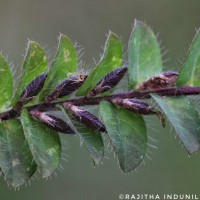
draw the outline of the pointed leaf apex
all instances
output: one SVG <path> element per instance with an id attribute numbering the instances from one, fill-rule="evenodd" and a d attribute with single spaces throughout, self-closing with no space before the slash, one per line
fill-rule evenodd
<path id="1" fill-rule="evenodd" d="M 38 46 L 40 47 L 40 45 L 36 42 L 32 40 L 28 40 L 28 45 L 26 46 L 30 47 L 35 46 L 33 45 Z"/>
<path id="2" fill-rule="evenodd" d="M 2 53 L 1 51 L 0 53 L 0 58 L 5 61 L 7 61 L 7 60 L 3 54 Z"/>
<path id="3" fill-rule="evenodd" d="M 113 38 L 111 37 L 119 39 L 119 36 L 115 33 L 110 30 L 109 29 L 108 38 L 108 39 Z"/>
<path id="4" fill-rule="evenodd" d="M 148 25 L 143 22 L 136 19 L 135 18 L 133 25 L 133 27 L 137 27 L 135 26 L 140 25 L 150 28 L 147 26 Z"/>
<path id="5" fill-rule="evenodd" d="M 137 26 L 138 23 L 140 23 L 140 20 L 139 22 L 136 18 L 133 23 L 133 29 L 136 25 Z"/>
<path id="6" fill-rule="evenodd" d="M 61 33 L 59 35 L 59 40 L 61 40 L 65 39 L 69 40 L 69 39 L 65 34 Z"/>

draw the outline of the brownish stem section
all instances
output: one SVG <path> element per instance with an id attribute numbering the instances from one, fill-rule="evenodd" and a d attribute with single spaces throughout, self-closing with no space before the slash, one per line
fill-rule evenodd
<path id="1" fill-rule="evenodd" d="M 28 110 L 31 110 L 36 109 L 41 111 L 54 110 L 56 109 L 56 105 L 60 105 L 65 107 L 65 104 L 69 104 L 69 103 L 76 106 L 97 105 L 98 104 L 102 101 L 110 101 L 115 98 L 129 99 L 133 98 L 142 99 L 146 99 L 151 98 L 150 94 L 156 94 L 160 96 L 170 96 L 191 95 L 196 95 L 200 94 L 200 87 L 182 87 L 178 88 L 169 88 L 156 90 L 148 91 L 133 91 L 121 93 L 103 97 L 97 97 L 91 98 L 83 97 L 75 99 L 68 100 L 64 102 L 44 103 L 28 107 Z M 18 112 L 12 109 L 5 112 L 1 113 L 0 114 L 0 120 L 6 120 L 10 119 L 15 118 L 20 115 L 20 111 Z"/>

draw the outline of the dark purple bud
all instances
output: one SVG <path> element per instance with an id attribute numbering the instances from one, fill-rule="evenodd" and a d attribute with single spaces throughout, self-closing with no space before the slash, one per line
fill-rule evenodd
<path id="1" fill-rule="evenodd" d="M 98 94 L 103 93 L 110 90 L 116 86 L 123 77 L 127 70 L 127 67 L 125 66 L 120 68 L 119 68 L 106 75 L 95 87 L 87 96 L 89 97 L 96 96 Z"/>
<path id="2" fill-rule="evenodd" d="M 157 75 L 145 81 L 138 86 L 137 90 L 152 90 L 161 89 L 165 88 L 174 87 L 176 86 L 176 82 L 179 74 L 177 72 L 169 71 L 170 72 L 165 72 Z"/>
<path id="3" fill-rule="evenodd" d="M 1 121 L 4 121 L 18 117 L 20 114 L 20 113 L 13 109 L 6 111 L 2 113 L 0 113 L 0 117 Z"/>
<path id="4" fill-rule="evenodd" d="M 45 74 L 42 74 L 36 78 L 25 88 L 20 97 L 20 100 L 16 103 L 15 107 L 14 105 L 15 110 L 20 110 L 21 107 L 32 99 L 40 92 L 44 85 L 44 83 L 47 77 L 47 73 L 43 73 Z"/>
<path id="5" fill-rule="evenodd" d="M 45 73 L 41 75 L 34 79 L 25 89 L 20 97 L 22 99 L 27 99 L 31 98 L 35 96 L 40 92 L 44 85 L 44 83 L 47 77 L 47 73 Z"/>
<path id="6" fill-rule="evenodd" d="M 112 104 L 113 103 L 116 105 L 121 106 L 133 112 L 144 115 L 156 114 L 158 116 L 163 127 L 165 127 L 165 119 L 161 111 L 155 109 L 151 106 L 148 104 L 137 99 L 124 99 L 116 98 L 112 100 Z"/>
<path id="7" fill-rule="evenodd" d="M 72 112 L 72 114 L 77 120 L 78 121 L 85 125 L 87 127 L 96 131 L 105 132 L 106 132 L 106 129 L 104 125 L 97 117 L 93 115 L 89 112 L 83 109 L 73 105 L 69 104 L 65 104 L 64 107 L 68 109 L 71 114 Z"/>
<path id="8" fill-rule="evenodd" d="M 59 132 L 69 134 L 75 134 L 75 132 L 66 122 L 61 119 L 51 115 L 44 112 L 41 112 L 37 110 L 31 110 L 30 113 L 33 117 L 37 118 L 39 121 L 43 122 L 43 124 L 50 128 L 51 128 Z"/>
<path id="9" fill-rule="evenodd" d="M 151 109 L 153 108 L 150 105 L 144 102 L 134 99 L 125 99 L 115 98 L 117 99 L 113 99 L 112 102 L 117 105 L 122 106 L 127 109 L 131 111 L 135 112 L 139 114 L 145 114 L 143 115 L 147 114 L 146 115 L 150 114 L 154 114 L 154 113 Z"/>
<path id="10" fill-rule="evenodd" d="M 75 76 L 67 79 L 63 81 L 60 85 L 58 85 L 54 91 L 49 95 L 47 96 L 46 101 L 46 102 L 50 102 L 58 98 L 61 98 L 65 96 L 70 94 L 78 89 L 83 83 L 86 80 L 87 76 L 88 75 L 78 75 L 80 76 Z"/>

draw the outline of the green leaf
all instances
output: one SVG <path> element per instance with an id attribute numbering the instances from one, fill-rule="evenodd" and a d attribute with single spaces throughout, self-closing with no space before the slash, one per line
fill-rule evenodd
<path id="1" fill-rule="evenodd" d="M 145 24 L 139 21 L 135 20 L 134 26 L 130 37 L 128 48 L 128 58 L 129 66 L 128 64 L 129 82 L 129 88 L 131 89 L 135 89 L 138 85 L 156 74 L 160 73 L 162 70 L 162 63 L 161 52 L 158 41 L 157 41 L 156 37 L 153 32 L 152 29 Z"/>
<path id="2" fill-rule="evenodd" d="M 19 85 L 12 104 L 14 105 L 18 100 L 21 94 L 28 84 L 34 80 L 37 77 L 43 73 L 46 72 L 48 65 L 47 57 L 44 51 L 40 46 L 39 44 L 33 41 L 29 41 L 27 50 L 23 65 L 21 82 L 20 83 Z"/>
<path id="3" fill-rule="evenodd" d="M 59 166 L 61 157 L 61 145 L 59 136 L 57 132 L 45 126 L 40 122 L 37 121 L 31 117 L 26 109 L 24 109 L 21 114 L 21 120 L 24 130 L 25 136 L 27 140 L 29 145 L 35 161 L 39 170 L 41 173 L 43 178 L 46 178 L 52 174 L 56 169 Z"/>
<path id="4" fill-rule="evenodd" d="M 14 119 L 1 123 L 0 126 L 0 167 L 4 175 L 4 177 L 7 182 L 11 187 L 16 188 L 24 184 L 34 173 L 36 169 L 36 166 L 34 161 L 29 147 L 24 135 L 23 129 L 21 124 L 19 120 L 18 119 Z"/>
<path id="5" fill-rule="evenodd" d="M 115 151 L 118 157 L 120 166 L 124 172 L 128 172 L 135 169 L 139 165 L 143 159 L 146 152 L 147 142 L 146 126 L 144 120 L 141 116 L 131 112 L 121 107 L 118 107 L 108 102 L 104 101 L 100 103 L 100 114 L 102 117 L 106 127 L 107 132 L 112 144 Z"/>
<path id="6" fill-rule="evenodd" d="M 182 86 L 200 86 L 200 47 L 200 35 L 199 31 L 198 31 L 188 52 L 188 54 L 185 62 L 183 65 L 178 78 L 177 84 L 179 87 Z"/>
<path id="7" fill-rule="evenodd" d="M 102 160 L 104 156 L 104 147 L 103 140 L 101 135 L 102 134 L 98 132 L 93 130 L 86 127 L 82 124 L 75 120 L 71 120 L 74 118 L 69 114 L 71 113 L 67 113 L 65 109 L 63 107 L 59 106 L 59 108 L 64 114 L 69 124 L 73 127 L 75 131 L 80 137 L 81 143 L 83 143 L 86 147 L 89 152 L 91 157 L 92 157 L 94 164 L 95 165 L 99 165 Z"/>
<path id="8" fill-rule="evenodd" d="M 104 52 L 102 57 L 99 63 L 94 69 L 83 84 L 79 89 L 76 95 L 79 96 L 83 96 L 85 95 L 94 88 L 99 81 L 109 73 L 115 69 L 120 67 L 122 64 L 122 43 L 116 34 L 109 32 L 109 36 L 108 37 L 104 48 Z"/>
<path id="9" fill-rule="evenodd" d="M 0 87 L 0 112 L 4 111 L 10 105 L 13 94 L 13 79 L 11 71 L 9 66 L 7 62 L 3 56 L 4 55 L 0 54 Z"/>
<path id="10" fill-rule="evenodd" d="M 59 44 L 57 52 L 55 56 L 51 67 L 49 71 L 48 76 L 45 83 L 44 87 L 40 94 L 40 99 L 43 100 L 45 96 L 54 90 L 58 84 L 59 84 L 69 76 L 77 71 L 78 62 L 78 58 L 76 50 L 73 44 L 70 40 L 70 39 L 65 36 L 66 35 L 61 34 L 59 38 Z"/>
<path id="11" fill-rule="evenodd" d="M 155 95 L 151 94 L 151 95 L 155 101 L 156 101 L 163 111 L 174 128 L 180 139 L 183 144 L 187 150 L 189 154 L 191 154 L 195 152 L 199 149 L 200 145 L 200 119 L 198 113 L 195 109 L 195 107 L 192 102 L 191 100 L 186 97 L 182 96 L 183 97 L 162 97 Z"/>

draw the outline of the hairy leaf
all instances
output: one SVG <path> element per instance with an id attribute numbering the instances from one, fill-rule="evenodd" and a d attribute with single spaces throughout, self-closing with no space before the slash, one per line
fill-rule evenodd
<path id="1" fill-rule="evenodd" d="M 129 66 L 128 64 L 129 82 L 129 88 L 132 89 L 136 88 L 138 85 L 156 74 L 161 72 L 162 70 L 162 62 L 160 49 L 159 44 L 151 28 L 149 27 L 145 24 L 139 21 L 135 20 L 134 26 L 130 37 L 128 48 L 128 58 Z"/>
<path id="2" fill-rule="evenodd" d="M 0 54 L 0 87 L 0 112 L 4 111 L 9 105 L 11 101 L 13 93 L 13 79 L 11 71 L 9 66 L 7 62 L 3 56 L 4 55 Z"/>
<path id="3" fill-rule="evenodd" d="M 62 34 L 61 34 L 59 38 L 59 44 L 57 52 L 55 56 L 51 67 L 49 71 L 48 76 L 45 83 L 44 88 L 40 94 L 40 99 L 44 99 L 46 95 L 50 93 L 51 92 L 53 92 L 57 85 L 58 85 L 69 76 L 77 71 L 78 61 L 78 57 L 76 51 L 76 50 L 73 44 L 68 37 Z"/>
<path id="4" fill-rule="evenodd" d="M 104 48 L 104 52 L 102 57 L 99 63 L 94 69 L 91 73 L 78 91 L 77 94 L 77 96 L 83 96 L 88 94 L 97 84 L 100 80 L 115 69 L 121 66 L 122 64 L 122 43 L 116 34 L 110 32 L 108 37 Z"/>
<path id="5" fill-rule="evenodd" d="M 198 31 L 188 52 L 188 54 L 185 63 L 184 63 L 180 72 L 179 78 L 177 82 L 178 87 L 183 86 L 200 86 L 200 50 L 199 52 L 200 46 L 200 31 Z"/>
<path id="6" fill-rule="evenodd" d="M 94 164 L 95 165 L 99 165 L 102 160 L 104 156 L 104 146 L 102 137 L 100 133 L 89 128 L 84 125 L 73 118 L 73 116 L 68 113 L 63 107 L 59 106 L 60 110 L 61 109 L 65 116 L 69 124 L 74 127 L 75 132 L 80 136 L 81 142 L 82 143 L 85 145 L 89 152 L 91 157 L 92 157 Z"/>
<path id="7" fill-rule="evenodd" d="M 31 117 L 26 109 L 25 108 L 22 112 L 21 116 L 21 120 L 24 130 L 25 136 L 27 140 L 29 145 L 35 161 L 39 170 L 41 173 L 43 178 L 45 178 L 51 175 L 56 169 L 59 166 L 61 157 L 61 145 L 59 136 L 57 132 L 47 127 L 41 123 L 37 121 Z"/>
<path id="8" fill-rule="evenodd" d="M 139 165 L 143 159 L 146 152 L 147 141 L 146 128 L 145 123 L 143 119 L 140 115 L 133 113 L 121 107 L 118 107 L 108 102 L 104 101 L 100 103 L 100 113 L 102 117 L 106 127 L 107 132 L 112 144 L 115 151 L 118 157 L 120 166 L 124 172 L 128 172 L 135 169 Z"/>
<path id="9" fill-rule="evenodd" d="M 32 176 L 36 169 L 36 166 L 34 161 L 29 147 L 24 135 L 23 129 L 21 124 L 19 120 L 18 119 L 14 119 L 1 123 L 0 126 L 0 167 L 4 175 L 4 177 L 6 181 L 11 187 L 16 188 L 24 184 Z"/>
<path id="10" fill-rule="evenodd" d="M 21 80 L 16 93 L 12 104 L 14 105 L 19 99 L 23 91 L 28 85 L 30 83 L 37 77 L 42 74 L 46 72 L 48 65 L 47 57 L 44 51 L 40 46 L 39 44 L 33 41 L 28 42 L 28 46 L 26 54 L 23 65 L 22 74 Z"/>
<path id="11" fill-rule="evenodd" d="M 157 102 L 165 114 L 177 133 L 181 141 L 187 150 L 189 154 L 191 154 L 195 152 L 199 149 L 200 145 L 200 119 L 197 111 L 196 111 L 194 106 L 191 100 L 186 97 L 182 96 L 183 97 L 161 97 L 157 95 L 152 94 L 153 99 Z"/>

